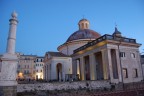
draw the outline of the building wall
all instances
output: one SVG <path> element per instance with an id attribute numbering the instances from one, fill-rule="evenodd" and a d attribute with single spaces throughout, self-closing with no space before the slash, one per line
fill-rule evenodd
<path id="1" fill-rule="evenodd" d="M 137 48 L 131 47 L 121 46 L 120 48 L 120 52 L 125 52 L 125 57 L 121 57 L 121 60 L 122 68 L 126 68 L 127 70 L 128 77 L 126 79 L 124 76 L 123 74 L 124 81 L 125 83 L 132 82 L 137 82 L 142 80 L 143 79 L 142 76 L 142 68 L 140 60 L 140 56 L 139 49 Z M 139 76 L 135 76 L 135 68 L 137 71 L 137 75 Z M 132 54 L 136 55 L 133 57 Z"/>
<path id="2" fill-rule="evenodd" d="M 35 78 L 35 74 L 34 76 L 35 72 L 35 66 L 34 68 L 36 56 L 34 55 L 20 55 L 19 60 L 18 67 L 17 68 L 18 78 L 25 79 L 34 79 Z"/>
<path id="3" fill-rule="evenodd" d="M 47 66 L 46 71 L 46 72 L 45 76 L 46 74 L 45 79 L 48 80 L 57 80 L 57 74 L 58 76 L 57 71 L 57 64 L 61 64 L 62 66 L 62 75 L 61 79 L 65 80 L 65 74 L 72 74 L 72 59 L 69 57 L 54 57 L 50 59 L 46 62 L 45 61 L 45 66 Z"/>

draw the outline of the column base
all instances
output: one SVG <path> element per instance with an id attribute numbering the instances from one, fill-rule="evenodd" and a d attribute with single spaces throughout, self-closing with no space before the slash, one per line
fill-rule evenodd
<path id="1" fill-rule="evenodd" d="M 17 96 L 17 86 L 0 86 L 0 96 Z"/>

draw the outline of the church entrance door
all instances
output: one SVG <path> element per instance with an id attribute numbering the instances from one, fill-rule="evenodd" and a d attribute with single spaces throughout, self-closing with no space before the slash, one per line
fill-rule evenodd
<path id="1" fill-rule="evenodd" d="M 62 79 L 62 64 L 60 63 L 58 63 L 56 67 L 57 71 L 57 80 L 61 81 Z"/>

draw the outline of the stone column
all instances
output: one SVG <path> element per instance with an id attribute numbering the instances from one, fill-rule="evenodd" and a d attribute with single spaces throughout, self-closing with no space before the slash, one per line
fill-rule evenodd
<path id="1" fill-rule="evenodd" d="M 80 63 L 79 59 L 76 60 L 77 68 L 77 74 L 81 75 L 80 74 Z"/>
<path id="2" fill-rule="evenodd" d="M 102 49 L 102 54 L 103 68 L 103 75 L 105 80 L 109 79 L 109 75 L 108 64 L 108 53 L 106 49 L 104 49 L 103 51 Z"/>
<path id="3" fill-rule="evenodd" d="M 9 33 L 7 41 L 7 48 L 6 52 L 10 54 L 15 54 L 15 48 L 16 34 L 16 30 L 18 21 L 17 18 L 17 13 L 15 12 L 12 13 L 12 18 L 9 20 L 10 24 Z"/>
<path id="4" fill-rule="evenodd" d="M 89 56 L 90 60 L 90 80 L 96 80 L 96 62 L 94 54 L 90 54 Z"/>
<path id="5" fill-rule="evenodd" d="M 72 70 L 73 74 L 77 74 L 77 60 L 76 59 L 72 59 Z"/>
<path id="6" fill-rule="evenodd" d="M 114 82 L 113 79 L 113 75 L 112 64 L 111 53 L 110 49 L 107 49 L 107 56 L 108 60 L 107 63 L 108 61 L 109 71 L 110 81 L 113 82 Z"/>
<path id="7" fill-rule="evenodd" d="M 17 70 L 18 58 L 16 54 L 15 53 L 15 48 L 16 32 L 16 26 L 18 22 L 17 19 L 17 13 L 15 12 L 12 13 L 12 18 L 8 21 L 10 21 L 10 26 L 9 33 L 7 41 L 7 48 L 6 52 L 2 57 L 2 65 L 0 75 L 0 96 L 16 96 L 17 90 L 16 92 L 17 88 L 17 80 L 16 82 Z"/>
<path id="8" fill-rule="evenodd" d="M 81 73 L 81 80 L 85 80 L 85 74 L 84 71 L 85 73 L 84 69 L 85 71 L 84 67 L 85 69 L 84 62 L 84 58 L 82 57 L 80 57 L 80 63 L 81 71 L 80 69 Z"/>

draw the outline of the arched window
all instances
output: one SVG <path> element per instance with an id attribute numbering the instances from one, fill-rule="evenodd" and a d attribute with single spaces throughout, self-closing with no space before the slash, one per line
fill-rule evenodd
<path id="1" fill-rule="evenodd" d="M 86 22 L 85 26 L 86 24 L 86 28 L 88 28 L 88 24 Z"/>
<path id="2" fill-rule="evenodd" d="M 135 58 L 135 54 L 133 53 L 131 53 L 131 57 L 134 58 Z"/>
<path id="3" fill-rule="evenodd" d="M 82 23 L 82 30 L 84 27 L 84 23 Z"/>

